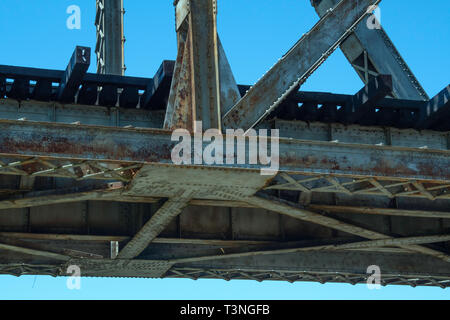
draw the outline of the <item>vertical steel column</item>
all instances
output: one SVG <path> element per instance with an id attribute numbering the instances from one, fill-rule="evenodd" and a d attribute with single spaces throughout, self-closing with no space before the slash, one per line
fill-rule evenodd
<path id="1" fill-rule="evenodd" d="M 194 89 L 193 94 L 193 105 L 194 119 L 198 121 L 202 120 L 204 129 L 213 128 L 221 128 L 220 119 L 221 119 L 220 104 L 219 68 L 218 57 L 218 47 L 217 26 L 216 22 L 217 16 L 217 4 L 216 0 L 190 0 L 190 7 L 191 12 L 189 20 L 189 40 L 191 43 L 191 56 L 193 85 Z"/>
<path id="2" fill-rule="evenodd" d="M 123 0 L 97 0 L 96 5 L 96 17 L 95 24 L 97 28 L 97 38 L 96 49 L 95 51 L 97 55 L 97 73 L 107 74 L 123 75 L 125 70 L 124 59 L 124 44 L 125 40 L 124 35 L 124 23 L 123 19 L 124 17 Z"/>
<path id="3" fill-rule="evenodd" d="M 178 37 L 178 56 L 176 61 L 166 115 L 164 127 L 170 129 L 183 127 L 193 131 L 200 129 L 195 127 L 196 121 L 202 121 L 202 129 L 221 128 L 221 102 L 231 105 L 240 97 L 230 69 L 217 35 L 217 0 L 180 0 L 175 2 L 176 10 L 176 26 Z M 223 87 L 234 94 L 221 94 L 221 71 L 227 76 L 223 79 L 228 83 Z"/>

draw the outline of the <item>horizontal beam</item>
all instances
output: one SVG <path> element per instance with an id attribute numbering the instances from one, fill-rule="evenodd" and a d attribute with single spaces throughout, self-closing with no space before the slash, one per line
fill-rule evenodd
<path id="1" fill-rule="evenodd" d="M 306 251 L 331 250 L 347 250 L 352 249 L 373 248 L 389 246 L 396 246 L 416 244 L 425 244 L 450 241 L 450 235 L 438 235 L 436 236 L 408 237 L 387 239 L 355 242 L 351 243 L 339 244 L 323 245 L 304 247 L 261 250 L 255 250 L 251 251 L 225 254 L 219 255 L 195 257 L 188 258 L 172 259 L 171 262 L 175 264 L 213 260 L 237 258 L 248 257 L 262 255 L 275 255 L 296 253 Z"/>
<path id="2" fill-rule="evenodd" d="M 371 275 L 366 273 L 369 265 L 377 265 L 381 268 L 382 280 L 388 281 L 388 275 L 395 275 L 397 279 L 401 277 L 413 277 L 423 279 L 429 277 L 435 277 L 441 279 L 450 279 L 450 270 L 447 262 L 431 257 L 425 257 L 421 254 L 411 253 L 405 254 L 387 252 L 344 250 L 313 250 L 287 254 L 279 254 L 275 256 L 264 255 L 194 262 L 175 265 L 172 269 L 187 269 L 211 271 L 225 269 L 229 272 L 227 277 L 234 279 L 239 272 L 257 273 L 262 274 L 272 271 L 278 271 L 282 274 L 306 273 L 329 274 L 331 278 L 351 272 L 358 273 L 367 277 Z M 184 257 L 189 258 L 192 254 L 176 245 L 156 245 L 146 252 L 139 258 L 146 259 L 154 259 L 158 258 L 171 259 L 175 257 Z M 200 278 L 200 273 L 195 274 L 193 271 L 192 275 L 185 275 L 184 277 Z M 209 251 L 210 256 L 217 253 Z M 198 256 L 205 255 L 198 252 Z M 308 281 L 319 281 L 312 279 Z"/>
<path id="3" fill-rule="evenodd" d="M 369 275 L 361 269 L 360 273 L 352 272 L 329 272 L 317 271 L 313 272 L 302 270 L 295 271 L 282 268 L 276 270 L 272 268 L 271 270 L 258 268 L 237 269 L 230 266 L 224 267 L 218 266 L 211 267 L 206 266 L 184 267 L 173 267 L 166 273 L 165 278 L 188 278 L 193 280 L 202 279 L 217 279 L 229 281 L 230 280 L 254 280 L 259 282 L 264 281 L 285 281 L 291 283 L 304 281 L 308 282 L 329 283 L 366 284 Z M 400 275 L 396 273 L 383 273 L 380 283 L 382 286 L 391 285 L 408 285 L 412 287 L 423 286 L 434 286 L 444 288 L 450 287 L 450 279 L 447 277 L 435 276 Z"/>
<path id="4" fill-rule="evenodd" d="M 31 233 L 9 232 L 0 232 L 0 238 L 11 238 L 15 239 L 36 240 L 42 240 L 65 241 L 88 241 L 97 242 L 122 241 L 127 240 L 131 237 L 125 236 L 114 236 L 92 235 L 87 235 L 65 234 L 51 234 Z"/>
<path id="5" fill-rule="evenodd" d="M 351 32 L 353 28 L 368 14 L 367 10 L 370 6 L 379 4 L 380 0 L 361 0 L 357 2 L 350 0 L 342 0 L 334 9 L 326 13 L 314 27 L 307 33 L 271 68 L 223 118 L 223 128 L 241 128 L 246 131 L 254 126 L 265 117 L 294 89 L 305 82 L 308 77 L 325 61 Z"/>
<path id="6" fill-rule="evenodd" d="M 0 201 L 0 210 L 24 208 L 31 207 L 51 205 L 62 203 L 67 203 L 91 200 L 99 200 L 103 197 L 107 197 L 108 199 L 112 199 L 120 194 L 120 192 L 123 186 L 122 183 L 111 183 L 101 187 L 95 187 L 75 188 L 44 191 L 36 191 L 24 193 L 20 196 L 14 196 L 8 199 Z"/>
<path id="7" fill-rule="evenodd" d="M 18 246 L 0 243 L 0 249 L 3 250 L 11 251 L 24 254 L 43 257 L 58 260 L 67 261 L 71 259 L 71 257 L 66 255 L 59 254 L 51 252 L 33 249 Z"/>
<path id="8" fill-rule="evenodd" d="M 129 236 L 98 235 L 87 235 L 65 234 L 51 234 L 8 232 L 0 232 L 0 238 L 26 239 L 27 240 L 43 240 L 66 241 L 81 241 L 104 242 L 116 241 L 118 242 L 130 240 Z M 253 240 L 234 240 L 212 239 L 177 238 L 156 237 L 151 243 L 166 244 L 186 244 L 212 246 L 231 247 L 236 247 L 252 245 L 267 245 L 277 243 L 273 241 Z"/>
<path id="9" fill-rule="evenodd" d="M 316 211 L 321 211 L 335 213 L 352 213 L 361 214 L 384 215 L 408 217 L 433 218 L 450 218 L 450 212 L 438 211 L 415 210 L 395 209 L 387 208 L 365 207 L 330 205 L 313 204 L 308 206 L 309 209 Z"/>
<path id="10" fill-rule="evenodd" d="M 19 101 L 12 99 L 0 99 L 0 118 L 13 120 L 22 119 L 26 119 L 30 121 L 37 121 L 63 123 L 71 123 L 78 122 L 84 125 L 96 125 L 116 127 L 123 127 L 128 126 L 146 128 L 162 128 L 164 117 L 164 113 L 162 110 L 154 111 L 139 109 L 135 109 L 98 106 L 82 104 L 80 99 L 83 99 L 83 103 L 93 102 L 94 104 L 97 99 L 97 86 L 89 88 L 84 85 L 80 90 L 78 97 L 78 104 L 64 104 L 60 103 L 31 100 L 25 101 Z M 127 95 L 127 91 L 124 90 L 119 101 L 123 102 L 123 94 Z M 128 90 L 134 89 L 127 86 Z M 134 95 L 133 99 L 137 98 Z"/>
<path id="11" fill-rule="evenodd" d="M 177 142 L 171 141 L 171 131 L 130 128 L 116 128 L 21 121 L 0 120 L 0 156 L 6 157 L 58 159 L 67 161 L 76 160 L 93 160 L 126 164 L 155 164 L 174 165 L 171 159 L 171 153 Z M 399 147 L 365 145 L 286 139 L 279 139 L 279 170 L 293 173 L 324 174 L 412 179 L 426 181 L 448 182 L 450 178 L 450 151 Z M 235 164 L 215 165 L 208 165 L 208 167 L 218 167 L 232 170 L 239 169 L 258 170 L 266 166 L 250 164 L 237 164 L 234 159 Z M 209 143 L 203 143 L 204 149 Z"/>
<path id="12" fill-rule="evenodd" d="M 290 245 L 290 242 L 271 241 L 259 240 L 234 240 L 212 239 L 186 238 L 177 238 L 157 237 L 151 242 L 155 244 L 176 244 L 202 246 L 209 247 L 214 246 L 218 246 L 222 248 L 235 248 L 252 246 L 285 245 Z M 127 236 L 97 235 L 58 234 L 29 233 L 13 232 L 0 232 L 0 238 L 12 239 L 33 240 L 66 241 L 85 242 L 109 242 L 113 241 L 116 242 L 129 241 L 131 237 Z M 406 250 L 395 248 L 372 248 L 369 250 L 376 250 L 382 252 L 397 252 L 408 253 L 408 251 Z M 357 248 L 363 250 L 364 248 Z"/>
<path id="13" fill-rule="evenodd" d="M 237 268 L 221 261 L 216 261 L 214 265 L 182 266 L 173 267 L 163 261 L 153 260 L 108 260 L 90 259 L 74 260 L 72 264 L 79 264 L 84 271 L 81 276 L 100 276 L 129 277 L 131 273 L 133 277 L 148 278 L 154 277 L 173 278 L 187 278 L 195 280 L 202 278 L 226 280 L 240 279 L 261 281 L 269 280 L 293 282 L 300 281 L 330 283 L 366 284 L 368 276 L 366 269 L 375 258 L 376 263 L 383 265 L 381 281 L 381 285 L 387 285 L 434 286 L 444 288 L 450 286 L 450 277 L 447 272 L 440 272 L 428 265 L 423 265 L 423 260 L 418 257 L 406 257 L 391 256 L 381 257 L 373 256 L 363 257 L 359 256 L 355 258 L 355 254 L 334 256 L 329 259 L 323 259 L 315 252 L 295 254 L 303 260 L 292 259 L 289 263 L 285 258 L 279 266 L 262 261 L 251 261 L 247 260 Z M 66 276 L 67 264 L 35 264 L 14 263 L 10 264 L 0 264 L 0 274 L 5 274 L 17 276 L 24 275 L 37 275 Z M 324 269 L 319 266 L 322 259 L 324 265 L 339 264 L 339 272 Z M 354 258 L 361 262 L 357 267 L 348 264 L 353 260 L 348 258 Z M 411 267 L 420 266 L 413 272 L 405 270 L 405 266 Z M 311 266 L 305 266 L 304 262 L 311 262 Z M 382 262 L 388 262 L 387 269 Z M 158 271 L 151 271 L 156 267 Z M 426 272 L 431 269 L 431 273 Z"/>
<path id="14" fill-rule="evenodd" d="M 309 102 L 325 104 L 345 105 L 352 102 L 353 95 L 322 92 L 300 91 L 295 94 L 294 100 L 295 98 L 300 102 Z M 397 99 L 387 98 L 383 98 L 378 101 L 375 106 L 382 109 L 404 109 L 412 111 L 418 111 L 426 105 L 426 101 L 419 100 Z"/>
<path id="15" fill-rule="evenodd" d="M 4 65 L 0 65 L 0 76 L 2 77 L 15 79 L 20 78 L 32 80 L 47 80 L 56 83 L 60 82 L 64 75 L 65 71 L 59 70 L 45 69 L 14 66 Z M 82 83 L 92 83 L 101 84 L 116 85 L 119 87 L 137 87 L 140 89 L 144 90 L 151 79 L 152 78 L 134 77 L 105 74 L 87 73 L 82 78 Z"/>

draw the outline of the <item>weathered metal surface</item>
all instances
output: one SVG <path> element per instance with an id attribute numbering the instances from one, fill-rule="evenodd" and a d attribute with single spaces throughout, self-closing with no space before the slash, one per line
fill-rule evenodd
<path id="1" fill-rule="evenodd" d="M 193 131 L 197 130 L 195 121 L 202 121 L 203 129 L 215 128 L 220 129 L 221 107 L 220 75 L 219 64 L 219 42 L 217 34 L 217 5 L 216 0 L 195 0 L 191 1 L 176 1 L 176 26 L 178 37 L 178 54 L 169 99 L 164 128 L 183 128 Z"/>
<path id="2" fill-rule="evenodd" d="M 149 163 L 174 165 L 171 159 L 171 153 L 176 142 L 171 141 L 170 131 L 130 128 L 116 128 L 21 121 L 0 120 L 0 154 L 9 157 L 57 159 L 66 160 L 70 159 L 113 162 L 132 165 Z M 400 178 L 441 183 L 450 181 L 450 151 L 400 147 L 364 145 L 287 139 L 279 139 L 279 156 L 280 171 L 287 171 L 293 173 L 301 173 L 366 177 Z M 258 170 L 265 166 L 258 164 L 236 164 L 236 158 L 234 164 L 212 165 L 214 167 Z M 192 147 L 192 154 L 199 152 Z M 204 142 L 203 147 L 208 144 Z"/>
<path id="3" fill-rule="evenodd" d="M 172 78 L 174 61 L 164 60 L 154 78 L 123 77 L 111 75 L 87 74 L 80 80 L 82 84 L 76 95 L 77 89 L 69 98 L 73 101 L 76 96 L 76 103 L 84 108 L 96 105 L 113 106 L 116 102 L 116 96 L 119 95 L 119 106 L 123 108 L 144 108 L 154 110 L 163 110 L 170 100 L 167 110 L 169 115 L 173 113 L 173 99 L 176 95 L 183 106 L 174 116 L 184 118 L 193 117 L 190 111 L 192 97 L 187 96 L 192 93 L 190 78 L 190 68 L 189 56 L 187 52 L 182 76 L 177 70 L 177 79 Z M 428 102 L 420 100 L 382 99 L 367 110 L 371 116 L 357 118 L 356 122 L 365 125 L 387 126 L 401 128 L 431 129 L 445 131 L 450 129 L 450 125 L 445 120 L 446 89 Z M 270 117 L 288 120 L 295 119 L 299 120 L 312 121 L 349 123 L 354 107 L 356 96 L 318 92 L 298 92 L 289 97 Z M 57 97 L 58 88 L 51 83 L 60 83 L 65 72 L 61 71 L 5 66 L 0 66 L 0 80 L 5 77 L 15 79 L 14 83 L 1 86 L 12 104 L 17 103 L 22 104 L 35 103 L 26 99 L 45 101 L 53 100 L 62 101 Z M 249 87 L 240 85 L 241 89 L 236 88 L 235 81 L 222 46 L 219 40 L 219 61 L 221 109 L 222 114 L 229 110 L 240 97 L 240 89 L 243 95 Z M 179 44 L 179 70 L 181 65 L 185 44 L 185 31 L 180 31 L 179 41 L 183 41 L 183 45 Z M 168 98 L 172 79 L 177 87 L 180 83 L 179 89 L 172 89 L 172 98 Z M 432 117 L 426 124 L 423 120 L 428 120 L 427 113 L 431 110 L 437 110 L 437 114 L 431 113 Z M 192 120 L 184 120 L 178 127 L 185 127 L 191 124 Z M 152 127 L 159 128 L 163 125 L 156 124 Z M 144 90 L 143 94 L 139 94 L 139 90 Z M 70 108 L 78 108 L 75 104 Z M 98 92 L 104 86 L 105 90 Z M 0 101 L 4 96 L 0 94 Z M 33 118 L 33 114 L 26 114 Z M 31 83 L 30 79 L 37 83 Z"/>
<path id="4" fill-rule="evenodd" d="M 175 167 L 151 165 L 145 165 L 138 173 L 122 195 L 125 196 L 140 196 L 169 197 L 167 198 L 177 197 L 182 187 L 195 192 L 195 198 L 200 199 L 222 199 L 221 196 L 217 196 L 213 191 L 226 191 L 243 197 L 251 195 L 255 193 L 263 187 L 271 178 L 271 176 L 260 175 L 258 171 L 228 170 L 209 168 L 173 166 Z"/>
<path id="5" fill-rule="evenodd" d="M 270 122 L 273 128 L 279 129 L 280 137 L 288 137 L 293 139 L 323 141 L 333 141 L 341 143 L 349 143 L 375 145 L 382 145 L 398 147 L 426 148 L 431 149 L 448 150 L 447 137 L 450 132 L 443 132 L 427 130 L 420 130 L 389 128 L 374 126 L 346 125 L 335 123 L 331 124 L 320 122 L 290 121 L 275 119 Z"/>
<path id="6" fill-rule="evenodd" d="M 367 15 L 367 8 L 372 5 L 377 5 L 380 0 L 362 0 L 358 2 L 343 0 L 334 9 L 323 16 L 321 20 L 290 49 L 248 92 L 223 118 L 223 128 L 240 128 L 247 130 L 254 126 L 267 115 L 293 90 L 304 82 L 326 59 L 342 42 L 351 32 L 352 28 Z"/>
<path id="7" fill-rule="evenodd" d="M 117 257 L 119 259 L 131 259 L 137 256 L 161 233 L 176 216 L 180 214 L 183 209 L 188 206 L 189 202 L 194 196 L 194 192 L 181 189 L 176 197 L 168 199 L 139 231 L 126 245 L 123 249 L 121 249 Z"/>
<path id="8" fill-rule="evenodd" d="M 178 32 L 182 25 L 187 19 L 190 12 L 190 1 L 188 0 L 175 0 L 174 3 L 175 8 L 176 12 L 175 16 L 176 20 L 176 32 L 177 30 Z"/>
<path id="9" fill-rule="evenodd" d="M 192 87 L 191 78 L 192 70 L 190 58 L 191 56 L 191 43 L 189 33 L 180 31 L 178 35 L 178 54 L 174 69 L 174 75 L 172 80 L 164 122 L 164 129 L 171 129 L 184 128 L 192 132 L 194 123 L 193 121 L 194 117 L 192 110 L 192 101 L 194 92 Z"/>
<path id="10" fill-rule="evenodd" d="M 391 74 L 393 78 L 393 93 L 396 98 L 407 99 L 428 100 L 428 96 L 407 65 L 382 27 L 369 29 L 367 20 L 363 20 L 355 29 L 353 33 L 340 45 L 341 49 L 358 74 L 365 83 L 368 83 L 369 78 L 381 74 Z M 334 7 L 338 4 L 339 0 L 312 0 L 311 2 L 319 16 L 322 17 L 326 14 L 328 10 Z M 361 56 L 365 58 L 360 63 L 359 59 Z"/>
<path id="11" fill-rule="evenodd" d="M 286 71 L 293 79 L 276 78 L 270 85 L 286 88 L 266 107 L 275 106 L 292 83 L 302 83 L 339 44 L 367 86 L 354 96 L 300 92 L 289 97 L 273 115 L 274 120 L 259 123 L 261 128 L 280 128 L 280 174 L 274 177 L 260 175 L 261 164 L 208 164 L 204 161 L 191 165 L 174 165 L 171 154 L 175 144 L 168 130 L 143 129 L 136 127 L 162 128 L 163 118 L 152 110 L 123 110 L 129 108 L 164 109 L 168 101 L 169 129 L 180 127 L 193 129 L 194 119 L 210 122 L 203 128 L 220 127 L 220 114 L 225 115 L 248 88 L 244 86 L 237 87 L 216 29 L 216 3 L 212 0 L 175 1 L 179 52 L 173 78 L 171 62 L 165 60 L 153 79 L 87 74 L 77 78 L 78 83 L 67 97 L 76 98 L 77 105 L 54 102 L 40 103 L 26 99 L 55 100 L 59 89 L 51 82 L 64 83 L 62 71 L 0 66 L 0 118 L 18 121 L 0 120 L 0 209 L 0 247 L 0 273 L 64 275 L 69 263 L 82 266 L 82 276 L 173 277 L 299 281 L 342 282 L 355 283 L 365 281 L 367 265 L 377 264 L 382 268 L 382 284 L 431 285 L 445 287 L 450 283 L 448 241 L 450 185 L 449 158 L 450 137 L 447 132 L 399 130 L 393 127 L 426 128 L 415 123 L 420 114 L 422 120 L 433 110 L 437 121 L 425 127 L 440 130 L 449 130 L 445 123 L 448 95 L 445 90 L 431 101 L 415 101 L 426 96 L 407 68 L 403 70 L 420 96 L 414 100 L 380 99 L 392 89 L 389 81 L 382 81 L 378 67 L 354 31 L 343 25 L 362 19 L 365 0 L 354 3 L 344 0 L 288 53 L 279 64 L 291 57 L 294 68 Z M 305 51 L 301 61 L 311 60 L 311 68 L 300 74 L 292 56 L 299 46 Z M 126 185 L 104 189 L 98 180 L 120 181 Z M 332 122 L 375 124 L 379 127 L 346 126 Z M 356 120 L 342 114 L 348 105 L 354 108 Z M 191 154 L 198 157 L 208 143 L 203 142 L 200 150 L 192 146 Z M 311 37 L 319 44 L 316 48 L 302 47 Z M 284 118 L 318 122 L 279 121 L 280 114 Z M 170 198 L 159 210 L 152 204 Z M 122 41 L 122 32 L 115 32 L 114 42 Z M 104 19 L 102 10 L 97 10 L 97 21 Z M 361 42 L 351 50 L 346 49 L 356 41 Z M 181 188 L 190 194 L 180 196 Z M 392 56 L 399 57 L 392 45 Z M 318 34 L 325 28 L 329 35 Z M 217 115 L 217 126 L 211 125 Z M 269 193 L 276 198 L 265 199 Z M 344 19 L 338 20 L 340 10 Z"/>
<path id="12" fill-rule="evenodd" d="M 63 104 L 55 102 L 46 102 L 29 100 L 29 101 L 19 101 L 11 99 L 0 100 L 0 118 L 13 120 L 24 119 L 32 121 L 36 121 L 66 123 L 68 124 L 78 122 L 81 124 L 106 126 L 117 127 L 124 127 L 128 126 L 146 128 L 162 128 L 164 117 L 164 111 L 151 111 L 138 109 L 108 108 L 101 106 L 97 106 L 77 104 Z"/>
<path id="13" fill-rule="evenodd" d="M 192 109 L 193 113 L 193 119 L 202 121 L 204 129 L 213 128 L 221 129 L 219 69 L 218 54 L 217 19 L 217 5 L 216 0 L 190 0 L 190 7 L 189 30 L 189 39 L 191 47 L 191 54 L 190 61 L 193 68 L 191 72 L 193 91 Z"/>

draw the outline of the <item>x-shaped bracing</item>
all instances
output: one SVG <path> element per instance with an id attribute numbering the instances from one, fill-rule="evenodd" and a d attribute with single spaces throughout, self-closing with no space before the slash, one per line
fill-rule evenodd
<path id="1" fill-rule="evenodd" d="M 425 181 L 421 181 L 414 179 L 397 178 L 381 179 L 378 177 L 370 177 L 356 178 L 350 177 L 318 174 L 314 175 L 295 175 L 296 178 L 286 173 L 280 173 L 279 175 L 286 182 L 277 181 L 273 184 L 265 188 L 265 190 L 294 190 L 307 193 L 314 192 L 337 193 L 343 193 L 349 195 L 370 195 L 385 196 L 390 198 L 401 197 L 410 197 L 425 198 L 430 200 L 443 199 L 450 199 L 450 183 L 444 183 Z"/>

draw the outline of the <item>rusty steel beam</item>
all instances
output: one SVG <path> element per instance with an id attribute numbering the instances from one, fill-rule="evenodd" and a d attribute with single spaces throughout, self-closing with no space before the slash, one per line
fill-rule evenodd
<path id="1" fill-rule="evenodd" d="M 118 128 L 23 121 L 0 120 L 0 156 L 27 159 L 58 159 L 68 161 L 96 161 L 118 163 L 123 165 L 154 164 L 174 165 L 171 159 L 171 153 L 177 142 L 171 141 L 171 131 L 130 128 Z M 450 182 L 450 151 L 400 147 L 364 145 L 288 139 L 279 139 L 279 169 L 293 174 L 300 173 L 315 175 L 342 175 L 350 177 L 362 177 L 397 178 L 445 183 Z M 239 164 L 235 164 L 207 165 L 210 167 L 254 170 L 256 175 L 263 166 L 259 164 Z M 0 169 L 12 167 L 1 164 Z M 12 172 L 21 176 L 20 170 L 16 168 L 20 172 Z"/>
<path id="2" fill-rule="evenodd" d="M 189 37 L 191 49 L 190 56 L 193 85 L 194 92 L 193 97 L 193 117 L 195 120 L 202 121 L 204 129 L 213 128 L 221 128 L 219 71 L 218 52 L 217 19 L 217 5 L 216 0 L 190 0 L 189 29 Z"/>
<path id="3" fill-rule="evenodd" d="M 223 118 L 223 128 L 240 128 L 247 130 L 254 126 L 265 117 L 293 90 L 303 83 L 327 58 L 345 39 L 356 25 L 367 15 L 367 8 L 378 4 L 381 0 L 361 0 L 356 2 L 352 0 L 343 0 L 331 11 L 327 12 L 315 26 L 306 34 L 269 70 Z"/>
<path id="4" fill-rule="evenodd" d="M 216 0 L 195 0 L 185 1 L 175 1 L 178 39 L 178 57 L 177 57 L 165 121 L 165 128 L 184 128 L 197 132 L 195 121 L 202 121 L 203 129 L 215 128 L 221 129 L 221 101 L 219 67 L 219 41 L 217 33 L 217 5 Z"/>
<path id="5" fill-rule="evenodd" d="M 174 68 L 165 116 L 163 127 L 166 129 L 172 130 L 178 128 L 185 128 L 193 132 L 194 121 L 192 109 L 193 90 L 192 87 L 191 78 L 192 70 L 191 72 L 190 53 L 191 47 L 188 33 L 180 31 L 178 34 L 178 53 Z"/>
<path id="6" fill-rule="evenodd" d="M 139 255 L 167 226 L 189 203 L 192 198 L 192 192 L 182 190 L 177 198 L 168 199 L 157 211 L 138 232 L 117 255 L 117 259 L 132 259 Z"/>

